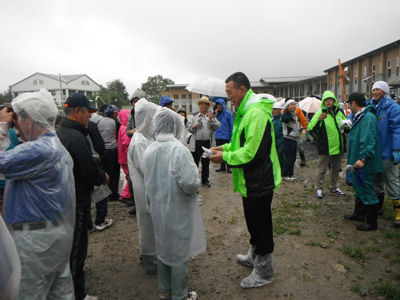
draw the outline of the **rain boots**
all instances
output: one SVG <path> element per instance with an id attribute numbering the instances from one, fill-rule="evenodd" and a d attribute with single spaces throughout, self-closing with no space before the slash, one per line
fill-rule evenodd
<path id="1" fill-rule="evenodd" d="M 267 254 L 263 256 L 257 254 L 254 260 L 254 267 L 252 273 L 248 276 L 242 280 L 241 284 L 240 284 L 242 288 L 255 288 L 267 285 L 273 282 L 274 279 L 273 274 L 273 263 L 272 254 Z"/>
<path id="2" fill-rule="evenodd" d="M 383 206 L 385 197 L 385 193 L 380 194 L 376 195 L 379 200 L 378 207 L 378 215 L 381 216 L 383 215 Z"/>
<path id="3" fill-rule="evenodd" d="M 237 254 L 237 262 L 245 266 L 252 267 L 254 267 L 254 260 L 256 256 L 255 252 L 254 254 L 255 248 L 252 244 L 248 250 L 247 255 Z"/>
<path id="4" fill-rule="evenodd" d="M 394 225 L 396 226 L 400 226 L 400 200 L 398 199 L 394 200 L 392 200 L 393 207 L 395 212 L 395 216 Z"/>
<path id="5" fill-rule="evenodd" d="M 299 152 L 299 153 L 301 160 L 300 167 L 306 166 L 306 161 L 304 152 Z"/>
<path id="6" fill-rule="evenodd" d="M 375 204 L 371 205 L 365 205 L 366 222 L 358 225 L 356 226 L 357 230 L 364 231 L 376 230 L 378 228 L 377 221 L 377 214 L 378 204 Z"/>
<path id="7" fill-rule="evenodd" d="M 355 200 L 355 204 L 354 211 L 352 214 L 344 215 L 344 219 L 354 221 L 352 220 L 360 221 L 364 221 L 365 219 L 365 207 L 360 198 L 356 198 Z"/>

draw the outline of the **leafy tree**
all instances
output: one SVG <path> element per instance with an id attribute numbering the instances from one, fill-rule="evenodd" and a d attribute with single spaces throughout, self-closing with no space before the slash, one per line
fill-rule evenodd
<path id="1" fill-rule="evenodd" d="M 123 82 L 119 79 L 115 79 L 107 84 L 107 89 L 108 89 L 113 92 L 122 96 L 124 100 L 129 101 L 129 95 Z"/>
<path id="2" fill-rule="evenodd" d="M 106 104 L 111 104 L 115 105 L 119 107 L 129 104 L 129 95 L 124 84 L 123 83 L 120 79 L 117 79 L 112 81 L 107 84 L 107 87 L 101 86 L 100 91 L 99 91 L 97 96 L 90 97 L 93 99 L 91 100 L 93 100 L 97 98 L 97 103 L 98 107 L 105 103 Z M 103 102 L 99 99 L 96 97 L 99 96 L 103 101 Z"/>
<path id="3" fill-rule="evenodd" d="M 155 75 L 157 76 L 149 76 L 146 83 L 142 83 L 141 88 L 147 95 L 149 100 L 153 102 L 158 104 L 159 100 L 161 97 L 161 92 L 165 90 L 166 86 L 166 85 L 173 84 L 175 82 L 168 78 L 164 78 L 160 75 Z"/>
<path id="4" fill-rule="evenodd" d="M 9 88 L 8 90 L 3 92 L 4 93 L 0 93 L 0 104 L 6 103 L 10 103 L 12 99 L 12 96 L 11 91 Z"/>

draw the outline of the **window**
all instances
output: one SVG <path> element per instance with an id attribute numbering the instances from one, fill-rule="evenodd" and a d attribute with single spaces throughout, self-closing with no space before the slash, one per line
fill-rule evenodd
<path id="1" fill-rule="evenodd" d="M 182 94 L 181 97 L 181 99 L 186 99 L 186 94 Z"/>
<path id="2" fill-rule="evenodd" d="M 341 86 L 340 85 L 340 77 L 338 74 L 337 79 L 337 87 Z"/>
<path id="3" fill-rule="evenodd" d="M 354 83 L 357 84 L 358 84 L 358 70 L 355 70 L 354 73 Z"/>
<path id="4" fill-rule="evenodd" d="M 397 57 L 396 60 L 396 76 L 399 76 L 399 57 Z"/>
<path id="5" fill-rule="evenodd" d="M 179 99 L 179 95 L 175 94 L 174 96 L 174 100 L 175 100 Z"/>
<path id="6" fill-rule="evenodd" d="M 391 77 L 391 62 L 390 58 L 387 62 L 387 76 L 388 78 Z"/>
<path id="7" fill-rule="evenodd" d="M 38 83 L 37 79 L 33 81 L 33 84 L 35 85 L 39 84 Z"/>
<path id="8" fill-rule="evenodd" d="M 189 99 L 192 99 L 192 95 L 193 94 L 189 93 Z"/>
<path id="9" fill-rule="evenodd" d="M 366 66 L 364 67 L 363 78 L 365 79 L 367 76 L 367 67 Z"/>
<path id="10" fill-rule="evenodd" d="M 378 75 L 382 74 L 382 65 L 383 64 L 379 63 L 379 74 Z"/>
<path id="11" fill-rule="evenodd" d="M 373 65 L 372 66 L 372 76 L 375 76 L 376 72 L 376 68 L 375 64 Z"/>

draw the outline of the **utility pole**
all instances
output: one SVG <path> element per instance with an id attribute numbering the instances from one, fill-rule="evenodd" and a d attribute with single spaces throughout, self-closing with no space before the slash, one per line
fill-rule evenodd
<path id="1" fill-rule="evenodd" d="M 63 93 L 62 86 L 61 77 L 61 73 L 59 73 L 59 77 L 60 89 L 60 102 L 62 108 L 63 106 Z"/>

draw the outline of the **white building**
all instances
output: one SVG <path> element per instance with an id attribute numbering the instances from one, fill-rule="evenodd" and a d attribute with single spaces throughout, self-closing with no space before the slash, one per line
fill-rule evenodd
<path id="1" fill-rule="evenodd" d="M 10 86 L 13 99 L 21 93 L 38 91 L 42 88 L 47 89 L 52 94 L 57 105 L 61 106 L 71 93 L 72 94 L 78 92 L 84 94 L 89 97 L 97 94 L 100 90 L 100 86 L 86 74 L 68 75 L 56 75 L 40 73 L 36 73 Z"/>

